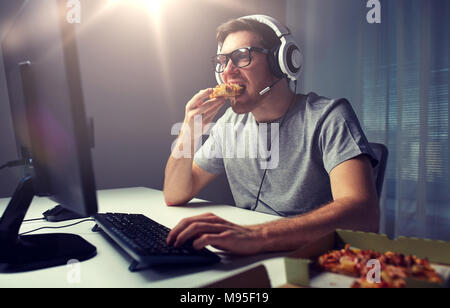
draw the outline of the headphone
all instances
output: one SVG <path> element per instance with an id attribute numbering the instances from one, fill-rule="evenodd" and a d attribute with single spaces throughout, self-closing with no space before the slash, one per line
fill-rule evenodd
<path id="1" fill-rule="evenodd" d="M 239 18 L 239 20 L 244 19 L 255 20 L 268 26 L 272 29 L 280 40 L 281 44 L 271 49 L 268 55 L 268 61 L 270 69 L 274 76 L 281 78 L 287 77 L 290 81 L 289 84 L 292 92 L 296 92 L 295 87 L 295 83 L 300 77 L 303 70 L 303 64 L 304 58 L 298 43 L 296 42 L 289 29 L 270 16 L 262 15 L 250 15 Z M 224 83 L 221 74 L 216 72 L 215 74 L 218 85 Z M 222 44 L 218 44 L 217 54 L 220 54 L 222 48 Z"/>

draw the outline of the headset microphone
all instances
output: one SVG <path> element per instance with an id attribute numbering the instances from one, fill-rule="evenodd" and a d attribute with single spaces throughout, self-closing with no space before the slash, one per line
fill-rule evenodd
<path id="1" fill-rule="evenodd" d="M 263 96 L 264 95 L 272 89 L 278 82 L 282 80 L 282 78 L 279 79 L 273 83 L 272 84 L 261 91 L 259 93 L 260 96 Z"/>

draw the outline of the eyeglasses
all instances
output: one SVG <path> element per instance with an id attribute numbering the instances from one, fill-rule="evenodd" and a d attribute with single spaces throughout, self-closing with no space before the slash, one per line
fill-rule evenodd
<path id="1" fill-rule="evenodd" d="M 244 47 L 236 50 L 230 53 L 226 54 L 219 54 L 211 58 L 215 68 L 216 73 L 223 73 L 228 64 L 230 59 L 235 66 L 241 68 L 245 67 L 250 65 L 252 59 L 251 54 L 252 51 L 259 52 L 264 54 L 268 54 L 269 50 L 264 48 L 256 47 Z"/>

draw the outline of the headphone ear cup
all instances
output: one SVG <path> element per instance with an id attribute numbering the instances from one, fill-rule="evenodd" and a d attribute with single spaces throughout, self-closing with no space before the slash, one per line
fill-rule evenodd
<path id="1" fill-rule="evenodd" d="M 268 61 L 269 67 L 273 75 L 278 78 L 282 78 L 286 75 L 282 72 L 278 59 L 279 55 L 280 45 L 277 45 L 270 50 L 268 54 Z"/>
<path id="2" fill-rule="evenodd" d="M 301 69 L 303 65 L 303 56 L 299 48 L 294 44 L 290 44 L 286 51 L 286 56 L 287 62 L 286 60 L 287 67 L 289 71 L 289 74 L 296 75 Z"/>

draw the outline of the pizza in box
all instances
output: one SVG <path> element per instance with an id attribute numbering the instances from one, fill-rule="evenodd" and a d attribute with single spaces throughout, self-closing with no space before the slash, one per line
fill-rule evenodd
<path id="1" fill-rule="evenodd" d="M 319 270 L 358 278 L 351 287 L 356 288 L 404 288 L 406 285 L 406 279 L 409 278 L 424 280 L 428 282 L 441 284 L 443 279 L 431 266 L 429 260 L 419 258 L 413 255 L 405 255 L 389 251 L 385 253 L 379 253 L 372 250 L 363 250 L 352 248 L 347 244 L 344 249 L 331 251 L 320 256 L 314 261 L 314 267 Z M 373 274 L 373 267 L 367 265 L 376 263 L 379 267 L 378 279 L 374 279 Z"/>

